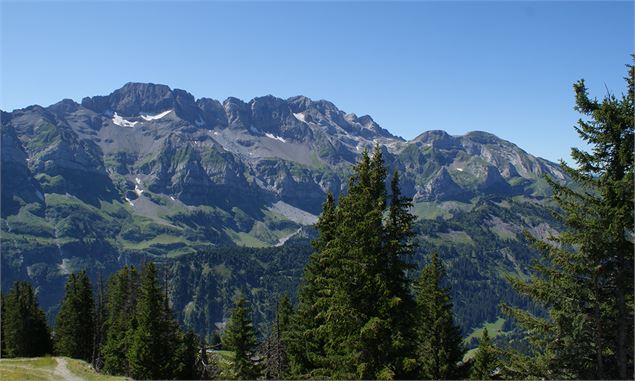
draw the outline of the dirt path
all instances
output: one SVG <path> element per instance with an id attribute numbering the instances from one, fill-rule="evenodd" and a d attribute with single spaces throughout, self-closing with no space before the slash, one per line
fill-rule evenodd
<path id="1" fill-rule="evenodd" d="M 67 381 L 84 381 L 83 379 L 71 373 L 67 366 L 67 362 L 65 358 L 56 358 L 57 365 L 54 371 L 54 374 L 61 377 Z"/>

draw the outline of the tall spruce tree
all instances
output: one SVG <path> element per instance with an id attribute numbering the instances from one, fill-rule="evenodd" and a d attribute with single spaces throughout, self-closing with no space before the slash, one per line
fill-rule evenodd
<path id="1" fill-rule="evenodd" d="M 627 80 L 629 93 L 619 98 L 609 94 L 600 102 L 589 97 L 583 80 L 575 84 L 576 110 L 590 119 L 579 121 L 576 130 L 581 138 L 592 147 L 590 152 L 572 148 L 572 156 L 577 163 L 577 169 L 560 162 L 563 168 L 575 183 L 573 187 L 548 179 L 560 209 L 559 217 L 566 227 L 565 232 L 544 242 L 534 239 L 535 244 L 543 254 L 542 260 L 535 264 L 531 280 L 509 279 L 514 288 L 548 310 L 548 316 L 543 318 L 509 306 L 503 306 L 503 310 L 517 319 L 525 329 L 532 352 L 528 355 L 512 352 L 505 370 L 510 377 L 570 378 L 574 379 L 633 378 L 633 113 L 634 69 L 630 64 Z"/>
<path id="2" fill-rule="evenodd" d="M 137 293 L 139 280 L 137 270 L 133 267 L 126 266 L 112 275 L 109 280 L 106 309 L 107 313 L 106 326 L 106 336 L 104 345 L 101 350 L 104 362 L 103 369 L 108 373 L 113 374 L 131 376 L 130 365 L 128 361 L 128 352 L 130 348 L 133 334 L 136 327 L 136 320 L 135 311 L 137 300 Z"/>
<path id="3" fill-rule="evenodd" d="M 234 352 L 234 359 L 232 367 L 234 375 L 237 379 L 249 380 L 258 378 L 259 372 L 258 367 L 253 358 L 256 352 L 257 341 L 250 316 L 250 311 L 245 298 L 242 293 L 235 299 L 235 305 L 222 337 L 223 348 Z"/>
<path id="4" fill-rule="evenodd" d="M 404 377 L 415 362 L 409 347 L 408 330 L 411 325 L 413 302 L 408 290 L 407 279 L 404 272 L 407 268 L 405 257 L 412 252 L 408 242 L 410 235 L 412 218 L 408 212 L 409 204 L 399 193 L 397 174 L 392 187 L 391 208 L 387 213 L 386 171 L 380 147 L 376 145 L 372 157 L 364 150 L 349 182 L 349 193 L 341 197 L 337 206 L 329 195 L 317 225 L 320 235 L 314 244 L 316 251 L 311 257 L 305 273 L 305 282 L 300 292 L 297 312 L 294 317 L 290 346 L 291 369 L 300 368 L 306 377 L 359 378 L 363 379 Z M 304 338 L 304 346 L 295 345 Z"/>
<path id="5" fill-rule="evenodd" d="M 303 283 L 299 287 L 297 309 L 291 318 L 289 331 L 286 336 L 287 351 L 291 375 L 296 378 L 320 377 L 324 375 L 323 371 L 327 366 L 324 348 L 327 334 L 322 327 L 326 320 L 325 313 L 332 297 L 333 280 L 328 269 L 335 265 L 334 251 L 331 247 L 336 235 L 337 224 L 336 207 L 333 195 L 329 192 L 323 206 L 323 210 L 316 224 L 320 236 L 312 243 L 316 250 L 310 257 L 304 271 Z"/>
<path id="6" fill-rule="evenodd" d="M 58 314 L 56 319 L 55 334 L 55 351 L 59 355 L 90 361 L 92 356 L 94 333 L 93 335 L 94 324 L 93 319 L 94 307 L 91 284 L 85 271 L 82 271 L 76 275 L 71 273 L 65 285 L 65 294 Z"/>
<path id="7" fill-rule="evenodd" d="M 416 324 L 417 360 L 419 367 L 419 378 L 426 379 L 457 379 L 461 377 L 459 363 L 462 359 L 465 351 L 463 346 L 460 328 L 454 322 L 452 307 L 448 289 L 442 286 L 443 279 L 445 275 L 444 267 L 436 252 L 433 252 L 430 263 L 423 268 L 415 285 L 417 308 L 417 320 Z"/>
<path id="8" fill-rule="evenodd" d="M 384 307 L 389 315 L 391 331 L 391 349 L 389 361 L 400 377 L 408 377 L 413 376 L 416 369 L 415 345 L 412 339 L 415 335 L 414 327 L 416 304 L 410 292 L 410 281 L 407 276 L 408 271 L 414 270 L 414 265 L 407 260 L 413 255 L 414 247 L 412 241 L 413 234 L 412 226 L 416 217 L 409 211 L 413 208 L 411 199 L 402 196 L 399 186 L 399 172 L 395 169 L 391 181 L 390 203 L 385 228 L 384 260 L 388 293 L 393 296 L 384 300 L 388 302 Z"/>
<path id="9" fill-rule="evenodd" d="M 169 310 L 166 306 L 166 302 L 157 281 L 157 270 L 154 263 L 150 262 L 145 265 L 142 273 L 135 313 L 136 326 L 133 333 L 130 347 L 127 355 L 130 366 L 130 373 L 133 378 L 140 379 L 159 379 L 172 378 L 174 369 L 174 363 L 178 342 L 172 338 L 178 334 L 178 327 L 174 326 L 169 316 Z"/>
<path id="10" fill-rule="evenodd" d="M 4 347 L 7 357 L 31 357 L 42 356 L 52 352 L 52 346 L 50 333 L 44 313 L 39 307 L 36 295 L 32 287 L 29 283 L 21 281 L 17 281 L 4 298 L 3 306 L 4 310 L 2 318 L 2 324 Z"/>

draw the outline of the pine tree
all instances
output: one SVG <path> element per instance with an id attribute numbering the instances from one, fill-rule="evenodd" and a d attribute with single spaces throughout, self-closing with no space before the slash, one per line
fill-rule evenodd
<path id="1" fill-rule="evenodd" d="M 455 325 L 452 310 L 452 305 L 447 288 L 442 287 L 442 282 L 445 275 L 444 266 L 434 251 L 430 263 L 423 268 L 415 285 L 417 308 L 417 358 L 420 369 L 419 379 L 456 379 L 460 377 L 458 364 L 462 359 L 465 351 L 463 347 L 461 333 L 459 327 Z"/>
<path id="2" fill-rule="evenodd" d="M 333 281 L 328 269 L 335 266 L 334 250 L 330 247 L 336 235 L 337 224 L 336 207 L 333 195 L 329 192 L 323 206 L 323 210 L 316 225 L 320 236 L 312 243 L 316 250 L 310 257 L 309 261 L 305 268 L 303 282 L 300 286 L 298 294 L 299 301 L 297 309 L 291 318 L 289 331 L 286 340 L 291 375 L 296 378 L 316 377 L 324 374 L 319 370 L 326 367 L 324 347 L 327 334 L 321 328 L 325 322 L 325 312 L 330 302 Z"/>
<path id="3" fill-rule="evenodd" d="M 591 153 L 573 148 L 572 156 L 579 166 L 578 172 L 567 167 L 567 173 L 576 172 L 574 179 L 586 184 L 592 184 L 598 194 L 599 210 L 605 224 L 602 239 L 604 249 L 589 251 L 594 263 L 601 266 L 598 283 L 606 281 L 607 290 L 612 296 L 611 308 L 616 314 L 615 344 L 614 346 L 617 377 L 624 379 L 633 377 L 633 230 L 634 216 L 633 212 L 634 194 L 633 173 L 634 153 L 633 148 L 635 123 L 634 114 L 635 68 L 628 64 L 628 93 L 619 99 L 613 95 L 607 94 L 603 101 L 591 100 L 583 80 L 574 85 L 576 96 L 576 110 L 591 119 L 586 121 L 580 120 L 576 129 L 581 138 L 594 147 Z M 557 191 L 564 191 L 556 185 Z"/>
<path id="4" fill-rule="evenodd" d="M 289 351 L 293 374 L 309 377 L 350 378 L 366 379 L 404 377 L 413 366 L 414 362 L 409 341 L 413 302 L 409 292 L 408 281 L 404 271 L 408 268 L 405 259 L 412 251 L 409 242 L 412 218 L 408 211 L 410 203 L 399 194 L 397 173 L 392 187 L 391 208 L 385 218 L 387 204 L 386 173 L 381 149 L 376 145 L 372 157 L 364 150 L 349 182 L 349 193 L 341 197 L 336 207 L 332 195 L 328 197 L 317 225 L 320 235 L 314 244 L 316 251 L 311 257 L 305 273 L 305 282 L 300 291 L 298 308 L 293 320 L 289 343 Z"/>
<path id="5" fill-rule="evenodd" d="M 65 286 L 65 294 L 56 320 L 55 335 L 55 348 L 57 354 L 64 356 L 90 361 L 93 349 L 93 341 L 94 336 L 93 331 L 94 326 L 93 321 L 93 304 L 92 289 L 86 272 L 82 271 L 76 275 L 71 273 Z"/>
<path id="6" fill-rule="evenodd" d="M 106 330 L 106 337 L 104 345 L 101 350 L 104 362 L 103 367 L 104 371 L 111 374 L 130 376 L 130 367 L 127 356 L 131 345 L 132 336 L 136 327 L 135 309 L 137 301 L 137 294 L 139 278 L 135 268 L 126 266 L 111 276 L 108 287 L 106 311 L 107 311 Z"/>
<path id="7" fill-rule="evenodd" d="M 2 318 L 2 326 L 5 350 L 7 357 L 31 357 L 42 356 L 52 352 L 52 344 L 49 330 L 44 313 L 39 307 L 35 293 L 32 286 L 28 282 L 17 281 L 4 298 L 3 304 L 4 310 Z"/>
<path id="8" fill-rule="evenodd" d="M 514 288 L 548 310 L 548 316 L 544 318 L 519 309 L 503 305 L 503 310 L 517 319 L 526 330 L 527 338 L 532 350 L 529 356 L 513 352 L 509 353 L 510 360 L 504 370 L 511 377 L 532 377 L 585 379 L 622 378 L 633 377 L 633 127 L 633 114 L 634 68 L 629 66 L 628 93 L 619 99 L 609 93 L 601 102 L 590 99 L 583 80 L 575 84 L 576 110 L 591 119 L 578 121 L 577 133 L 592 147 L 591 153 L 572 148 L 572 156 L 578 165 L 575 169 L 562 162 L 562 167 L 576 184 L 570 186 L 548 179 L 560 209 L 559 217 L 567 229 L 563 233 L 544 242 L 533 239 L 535 245 L 543 254 L 542 260 L 535 265 L 532 277 L 528 281 L 509 279 Z"/>
<path id="9" fill-rule="evenodd" d="M 415 334 L 413 327 L 414 316 L 416 308 L 416 304 L 410 292 L 410 282 L 406 273 L 415 267 L 407 260 L 412 256 L 414 249 L 412 242 L 413 233 L 412 226 L 416 217 L 410 212 L 412 208 L 412 200 L 402 196 L 399 187 L 399 172 L 395 169 L 391 182 L 390 204 L 385 229 L 385 249 L 384 261 L 386 265 L 385 276 L 388 291 L 392 296 L 385 308 L 389 314 L 391 333 L 392 347 L 389 360 L 400 377 L 411 376 L 415 370 L 416 363 L 412 338 Z"/>
<path id="10" fill-rule="evenodd" d="M 149 379 L 172 378 L 170 372 L 175 349 L 172 343 L 165 339 L 172 333 L 165 330 L 173 330 L 173 327 L 166 326 L 163 295 L 157 283 L 157 272 L 155 264 L 150 262 L 144 266 L 141 278 L 135 315 L 136 324 L 127 356 L 130 366 L 130 373 L 133 378 L 140 379 Z"/>
<path id="11" fill-rule="evenodd" d="M 385 277 L 384 236 L 383 217 L 386 203 L 385 172 L 380 150 L 376 147 L 372 159 L 365 150 L 355 168 L 355 174 L 349 182 L 349 193 L 341 197 L 337 209 L 337 237 L 332 246 L 335 250 L 335 266 L 330 267 L 334 281 L 333 299 L 327 310 L 328 317 L 325 331 L 329 332 L 327 346 L 327 362 L 332 365 L 331 376 L 337 378 L 353 378 L 370 379 L 379 377 L 388 378 L 394 375 L 394 369 L 387 368 L 391 342 L 390 322 L 382 308 L 391 297 Z"/>
<path id="12" fill-rule="evenodd" d="M 256 379 L 259 374 L 257 364 L 255 364 L 253 357 L 256 352 L 256 338 L 251 319 L 249 316 L 250 312 L 245 298 L 241 293 L 235 300 L 235 306 L 222 337 L 223 347 L 234 352 L 234 359 L 232 369 L 234 374 L 237 379 Z"/>
<path id="13" fill-rule="evenodd" d="M 495 371 L 498 367 L 497 351 L 493 346 L 490 339 L 487 328 L 484 328 L 483 334 L 479 342 L 479 346 L 476 352 L 473 365 L 471 371 L 470 378 L 476 380 L 491 380 Z"/>

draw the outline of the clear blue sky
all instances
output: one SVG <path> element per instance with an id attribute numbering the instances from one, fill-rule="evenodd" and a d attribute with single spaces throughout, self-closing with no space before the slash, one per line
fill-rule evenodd
<path id="1" fill-rule="evenodd" d="M 371 2 L 278 2 L 237 3 L 221 2 L 1 2 L 1 109 L 10 110 L 34 104 L 49 105 L 65 97 L 80 101 L 83 96 L 106 94 L 130 81 L 162 83 L 191 92 L 196 97 L 225 98 L 232 95 L 245 100 L 268 94 L 285 97 L 301 94 L 317 99 L 328 99 L 347 112 L 370 115 L 385 128 L 408 139 L 430 129 L 443 129 L 455 135 L 482 129 L 514 142 L 533 154 L 553 160 L 569 157 L 569 147 L 580 144 L 572 127 L 579 116 L 573 111 L 572 83 L 584 77 L 593 95 L 603 96 L 606 87 L 619 94 L 625 91 L 624 78 L 633 48 L 633 2 Z"/>

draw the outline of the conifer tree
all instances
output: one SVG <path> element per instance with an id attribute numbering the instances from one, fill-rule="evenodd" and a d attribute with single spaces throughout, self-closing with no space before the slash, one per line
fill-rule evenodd
<path id="1" fill-rule="evenodd" d="M 234 352 L 234 359 L 232 368 L 234 375 L 237 379 L 244 379 L 249 380 L 257 378 L 259 373 L 257 365 L 254 361 L 253 357 L 256 352 L 256 338 L 251 319 L 249 316 L 250 311 L 244 296 L 241 293 L 235 300 L 235 306 L 222 337 L 223 347 Z"/>
<path id="2" fill-rule="evenodd" d="M 150 262 L 144 266 L 141 278 L 135 315 L 136 325 L 133 332 L 131 344 L 127 355 L 130 366 L 130 373 L 133 378 L 140 379 L 148 379 L 171 378 L 171 374 L 174 356 L 174 342 L 167 341 L 170 333 L 165 331 L 175 329 L 166 324 L 163 295 L 157 283 L 157 272 L 155 264 Z"/>
<path id="3" fill-rule="evenodd" d="M 42 356 L 52 352 L 52 344 L 49 330 L 44 313 L 39 307 L 35 293 L 32 286 L 28 282 L 17 281 L 4 298 L 3 304 L 4 310 L 2 317 L 2 327 L 5 350 L 7 357 L 31 357 Z"/>
<path id="4" fill-rule="evenodd" d="M 401 377 L 412 376 L 415 369 L 415 348 L 412 338 L 415 334 L 413 322 L 415 318 L 416 304 L 410 292 L 410 282 L 406 273 L 415 267 L 407 260 L 412 256 L 414 248 L 412 241 L 413 234 L 412 227 L 415 217 L 410 211 L 412 207 L 412 200 L 402 196 L 399 187 L 399 172 L 395 169 L 391 181 L 391 188 L 390 203 L 385 230 L 385 253 L 384 257 L 385 265 L 387 288 L 392 298 L 386 299 L 388 303 L 386 307 L 390 319 L 392 347 L 390 362 L 394 363 L 394 368 L 398 369 Z"/>
<path id="5" fill-rule="evenodd" d="M 176 356 L 174 376 L 178 379 L 183 380 L 190 380 L 201 379 L 202 375 L 197 364 L 197 354 L 199 350 L 199 340 L 192 330 L 188 330 L 182 337 L 180 341 L 180 345 L 177 351 Z"/>
<path id="6" fill-rule="evenodd" d="M 470 378 L 476 380 L 491 380 L 495 371 L 498 367 L 497 351 L 493 346 L 490 339 L 487 328 L 484 328 L 482 337 L 479 341 L 479 346 L 476 352 L 470 374 Z"/>
<path id="7" fill-rule="evenodd" d="M 559 217 L 567 229 L 557 237 L 552 237 L 546 242 L 533 239 L 535 245 L 543 254 L 542 260 L 535 264 L 533 276 L 528 281 L 509 279 L 514 288 L 548 310 L 548 316 L 544 318 L 510 306 L 503 306 L 504 312 L 514 316 L 526 330 L 532 352 L 528 355 L 511 352 L 504 370 L 511 377 L 595 379 L 633 377 L 633 113 L 634 69 L 629 64 L 628 85 L 629 93 L 619 99 L 610 93 L 600 102 L 589 97 L 583 80 L 575 84 L 576 110 L 591 119 L 579 121 L 576 129 L 581 138 L 592 147 L 590 152 L 572 148 L 572 156 L 577 163 L 576 169 L 561 161 L 561 166 L 574 182 L 575 186 L 564 184 L 548 179 L 560 209 Z"/>
<path id="8" fill-rule="evenodd" d="M 392 185 L 391 209 L 385 219 L 388 196 L 386 190 L 386 172 L 381 149 L 376 145 L 371 158 L 366 150 L 362 153 L 349 182 L 349 193 L 341 197 L 337 206 L 329 194 L 317 226 L 320 235 L 314 244 L 316 251 L 311 257 L 305 273 L 305 282 L 300 291 L 298 308 L 293 320 L 289 344 L 289 352 L 293 373 L 310 377 L 359 378 L 363 379 L 405 377 L 413 366 L 414 358 L 409 341 L 413 304 L 405 272 L 408 267 L 405 260 L 412 250 L 409 245 L 412 217 L 408 212 L 409 202 L 400 195 L 397 174 Z"/>
<path id="9" fill-rule="evenodd" d="M 452 310 L 452 305 L 447 288 L 442 287 L 442 282 L 445 275 L 444 267 L 436 252 L 433 252 L 430 263 L 423 268 L 415 285 L 417 308 L 417 361 L 420 368 L 419 378 L 426 379 L 456 379 L 460 377 L 459 363 L 462 359 L 465 351 L 463 347 L 461 333 L 459 327 L 455 325 Z"/>
<path id="10" fill-rule="evenodd" d="M 127 355 L 131 345 L 132 336 L 136 327 L 135 309 L 137 301 L 138 282 L 139 282 L 137 271 L 134 267 L 125 266 L 124 268 L 113 274 L 109 280 L 106 309 L 107 313 L 105 343 L 101 351 L 104 363 L 103 369 L 108 373 L 113 374 L 130 376 L 130 368 Z"/>
<path id="11" fill-rule="evenodd" d="M 331 247 L 336 235 L 337 224 L 336 207 L 333 195 L 329 192 L 323 206 L 323 210 L 316 225 L 320 236 L 312 243 L 316 250 L 310 257 L 309 261 L 305 268 L 303 282 L 300 286 L 298 294 L 299 301 L 297 309 L 291 318 L 289 331 L 286 336 L 290 373 L 295 378 L 318 376 L 322 375 L 318 369 L 326 368 L 324 347 L 327 333 L 321 328 L 325 322 L 325 312 L 330 302 L 333 281 L 329 269 L 335 265 L 334 248 Z"/>
<path id="12" fill-rule="evenodd" d="M 337 378 L 353 378 L 370 379 L 379 377 L 380 372 L 384 373 L 382 377 L 392 377 L 394 369 L 384 369 L 388 364 L 387 355 L 391 352 L 390 323 L 382 308 L 390 296 L 384 275 L 384 239 L 383 216 L 386 202 L 385 173 L 381 151 L 376 147 L 372 159 L 365 150 L 355 168 L 355 174 L 349 182 L 349 193 L 341 197 L 337 210 L 337 237 L 333 244 L 336 260 L 335 265 L 327 269 L 333 273 L 334 282 L 333 299 L 326 312 L 328 316 L 325 332 L 329 332 L 327 345 L 327 362 L 331 365 L 331 376 Z"/>
<path id="13" fill-rule="evenodd" d="M 93 301 L 91 284 L 85 271 L 76 274 L 71 274 L 68 279 L 65 286 L 65 294 L 56 320 L 55 335 L 55 350 L 58 355 L 90 361 L 93 349 L 93 330 L 94 326 L 93 321 Z"/>

